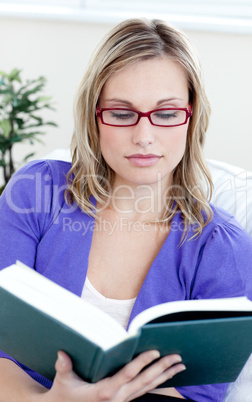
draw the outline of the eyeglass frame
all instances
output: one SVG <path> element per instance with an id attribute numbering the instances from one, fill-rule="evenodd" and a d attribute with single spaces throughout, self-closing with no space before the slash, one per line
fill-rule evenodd
<path id="1" fill-rule="evenodd" d="M 114 127 L 129 127 L 136 126 L 139 122 L 142 116 L 143 117 L 148 117 L 149 121 L 153 126 L 160 127 L 175 127 L 180 126 L 186 124 L 188 120 L 192 115 L 192 107 L 190 103 L 188 109 L 186 108 L 167 108 L 155 109 L 147 112 L 143 112 L 132 109 L 122 108 L 102 108 L 100 109 L 97 105 L 96 112 L 96 116 L 100 118 L 102 124 Z M 127 125 L 117 125 L 106 123 L 104 122 L 102 114 L 103 112 L 108 110 L 121 110 L 130 111 L 136 113 L 137 113 L 138 117 L 136 123 Z M 160 125 L 153 123 L 151 119 L 151 114 L 154 112 L 163 111 L 166 110 L 181 110 L 186 112 L 186 117 L 184 122 L 179 124 L 173 125 Z"/>

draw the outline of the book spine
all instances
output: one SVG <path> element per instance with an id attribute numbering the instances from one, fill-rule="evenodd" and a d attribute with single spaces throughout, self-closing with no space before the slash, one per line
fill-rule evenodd
<path id="1" fill-rule="evenodd" d="M 131 361 L 135 353 L 138 342 L 139 335 L 132 337 L 128 338 L 121 343 L 110 349 L 106 351 L 101 350 L 97 351 L 97 355 L 95 357 L 95 362 L 93 363 L 92 378 L 92 382 L 96 382 L 107 376 L 115 373 L 123 367 L 123 366 Z"/>
<path id="2" fill-rule="evenodd" d="M 92 362 L 90 366 L 90 380 L 93 384 L 94 383 L 100 380 L 101 378 L 99 375 L 100 369 L 102 366 L 102 361 L 105 356 L 106 356 L 106 352 L 103 350 L 99 348 L 97 348 Z"/>

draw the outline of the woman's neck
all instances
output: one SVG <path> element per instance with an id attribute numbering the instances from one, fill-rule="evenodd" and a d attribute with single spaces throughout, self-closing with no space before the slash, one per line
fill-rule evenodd
<path id="1" fill-rule="evenodd" d="M 150 220 L 155 221 L 160 219 L 163 214 L 164 208 L 167 204 L 168 193 L 169 189 L 169 185 L 167 181 L 161 180 L 153 184 L 146 184 L 136 185 L 121 183 L 118 182 L 113 184 L 111 195 L 111 199 L 109 204 L 109 208 L 116 212 L 119 215 L 134 221 L 142 221 Z"/>

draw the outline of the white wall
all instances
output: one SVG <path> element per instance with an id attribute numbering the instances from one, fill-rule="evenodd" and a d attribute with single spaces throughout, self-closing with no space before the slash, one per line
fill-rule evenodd
<path id="1" fill-rule="evenodd" d="M 45 94 L 53 96 L 57 112 L 47 112 L 47 116 L 58 123 L 59 128 L 46 128 L 47 134 L 42 137 L 46 145 L 36 145 L 36 147 L 16 145 L 15 160 L 19 159 L 36 148 L 36 156 L 40 157 L 58 147 L 68 147 L 71 137 L 73 125 L 72 118 L 72 103 L 74 94 L 90 55 L 92 51 L 102 36 L 110 29 L 112 25 L 93 23 L 35 20 L 0 17 L 0 35 L 1 39 L 0 70 L 9 71 L 15 67 L 22 69 L 24 78 L 32 79 L 44 74 L 48 81 Z M 215 33 L 194 31 L 189 31 L 188 35 L 197 48 L 200 55 L 204 71 L 207 91 L 212 107 L 212 118 L 205 150 L 207 158 L 222 160 L 240 166 L 245 169 L 252 170 L 252 103 L 252 35 Z"/>

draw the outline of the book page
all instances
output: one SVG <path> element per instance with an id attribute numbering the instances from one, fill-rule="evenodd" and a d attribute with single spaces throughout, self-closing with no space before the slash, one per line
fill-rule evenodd
<path id="1" fill-rule="evenodd" d="M 137 333 L 142 326 L 158 318 L 166 315 L 171 314 L 182 312 L 194 312 L 214 311 L 241 312 L 252 312 L 252 302 L 245 297 L 236 297 L 232 298 L 206 299 L 190 300 L 186 300 L 170 302 L 157 305 L 146 310 L 142 312 L 132 320 L 129 329 L 129 333 L 133 335 Z"/>

